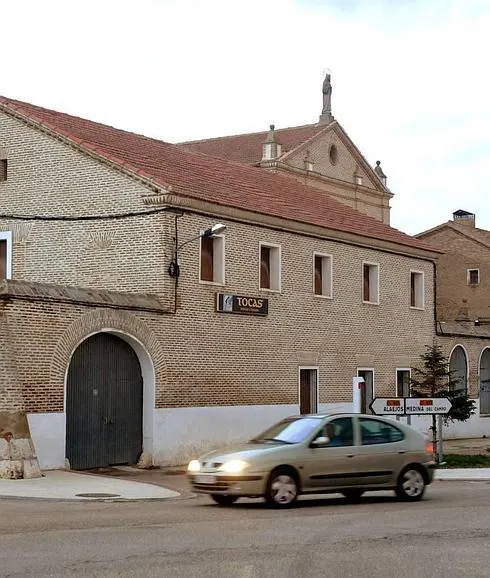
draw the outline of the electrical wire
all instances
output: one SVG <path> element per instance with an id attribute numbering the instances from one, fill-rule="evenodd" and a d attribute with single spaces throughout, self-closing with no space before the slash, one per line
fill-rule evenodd
<path id="1" fill-rule="evenodd" d="M 148 211 L 123 213 L 119 214 L 99 215 L 73 216 L 53 216 L 31 215 L 33 216 L 25 215 L 12 215 L 0 214 L 0 219 L 28 221 L 77 221 L 110 220 L 123 219 L 156 214 L 161 212 L 168 211 L 169 207 L 162 207 L 164 208 L 159 208 Z"/>

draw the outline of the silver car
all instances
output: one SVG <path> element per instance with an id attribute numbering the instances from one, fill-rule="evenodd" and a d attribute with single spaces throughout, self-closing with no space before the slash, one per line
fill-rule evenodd
<path id="1" fill-rule="evenodd" d="M 221 505 L 230 505 L 241 497 L 263 497 L 269 504 L 280 507 L 290 506 L 300 494 L 321 493 L 342 493 L 348 500 L 357 501 L 365 491 L 393 489 L 400 500 L 415 501 L 421 499 L 427 485 L 432 482 L 435 465 L 432 456 L 432 450 L 421 434 L 403 423 L 371 415 L 342 413 L 342 414 L 292 416 L 282 420 L 248 442 L 237 446 L 210 452 L 190 462 L 188 466 L 188 477 L 193 489 L 197 492 L 209 494 L 214 501 Z"/>

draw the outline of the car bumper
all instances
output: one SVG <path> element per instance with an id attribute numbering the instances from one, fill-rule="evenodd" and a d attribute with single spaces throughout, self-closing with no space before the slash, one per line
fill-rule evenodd
<path id="1" fill-rule="evenodd" d="M 265 487 L 266 473 L 255 473 L 231 475 L 231 474 L 211 473 L 195 474 L 188 474 L 188 478 L 193 490 L 196 492 L 208 494 L 221 494 L 239 496 L 258 497 L 263 495 L 265 491 Z"/>

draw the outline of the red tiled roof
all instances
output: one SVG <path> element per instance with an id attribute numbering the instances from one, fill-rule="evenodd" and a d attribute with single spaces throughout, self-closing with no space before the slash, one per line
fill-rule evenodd
<path id="1" fill-rule="evenodd" d="M 0 110 L 4 108 L 42 125 L 56 134 L 67 137 L 83 149 L 90 150 L 122 167 L 150 179 L 156 184 L 166 188 L 171 184 L 174 194 L 290 220 L 309 224 L 420 249 L 437 251 L 431 246 L 340 203 L 321 190 L 303 185 L 294 179 L 240 163 L 235 163 L 198 153 L 191 152 L 179 145 L 174 145 L 76 117 L 5 98 L 0 96 Z"/>
<path id="2" fill-rule="evenodd" d="M 232 161 L 241 162 L 249 164 L 255 164 L 260 162 L 262 157 L 263 144 L 267 137 L 268 131 L 264 132 L 227 136 L 203 140 L 183 142 L 179 144 L 194 152 L 198 152 Z M 325 129 L 327 125 L 322 125 L 314 124 L 275 130 L 277 141 L 281 146 L 282 154 L 288 152 Z"/>

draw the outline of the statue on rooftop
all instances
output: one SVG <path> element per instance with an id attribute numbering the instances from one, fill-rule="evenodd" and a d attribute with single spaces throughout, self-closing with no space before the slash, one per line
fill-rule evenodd
<path id="1" fill-rule="evenodd" d="M 324 81 L 322 90 L 323 94 L 323 104 L 322 115 L 331 115 L 331 102 L 332 86 L 330 80 L 330 75 L 331 74 L 327 73 Z"/>

